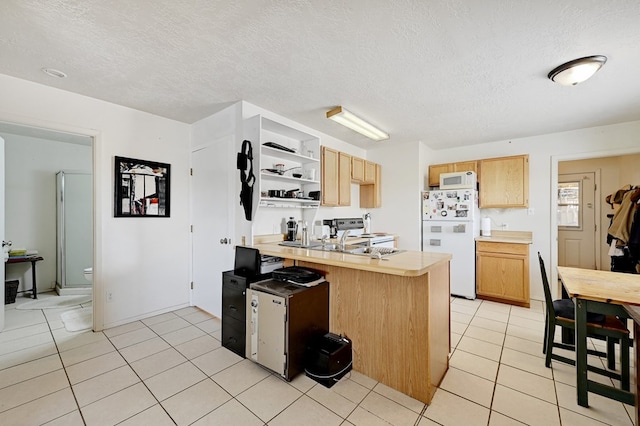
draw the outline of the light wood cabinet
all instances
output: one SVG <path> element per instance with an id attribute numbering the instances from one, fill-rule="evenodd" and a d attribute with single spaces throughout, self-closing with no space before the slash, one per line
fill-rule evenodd
<path id="1" fill-rule="evenodd" d="M 376 177 L 376 163 L 371 162 L 357 157 L 351 157 L 351 178 L 353 182 L 361 184 L 374 184 Z"/>
<path id="2" fill-rule="evenodd" d="M 434 187 L 439 186 L 440 174 L 445 173 L 465 171 L 473 171 L 478 173 L 478 162 L 474 160 L 472 161 L 468 161 L 452 163 L 438 164 L 429 166 L 428 177 L 428 184 L 430 187 Z"/>
<path id="3" fill-rule="evenodd" d="M 476 246 L 476 290 L 478 297 L 491 300 L 503 302 L 529 307 L 530 303 L 529 266 L 529 244 L 477 241 Z"/>
<path id="4" fill-rule="evenodd" d="M 322 205 L 329 206 L 338 206 L 338 175 L 339 171 L 338 164 L 338 151 L 322 146 L 321 151 L 321 168 L 322 172 L 321 189 L 321 193 Z"/>
<path id="5" fill-rule="evenodd" d="M 351 157 L 351 177 L 352 181 L 359 183 L 363 181 L 364 179 L 365 168 L 364 163 L 365 165 L 365 160 L 361 158 L 355 157 Z"/>
<path id="6" fill-rule="evenodd" d="M 339 176 L 338 183 L 339 181 L 338 202 L 338 206 L 349 206 L 351 203 L 351 156 L 342 152 L 339 152 L 339 160 L 338 158 L 339 166 Z"/>
<path id="7" fill-rule="evenodd" d="M 376 180 L 376 168 L 377 164 L 369 161 L 365 161 L 364 168 L 364 176 L 363 183 L 366 184 L 375 184 Z"/>
<path id="8" fill-rule="evenodd" d="M 381 187 L 382 169 L 380 164 L 366 162 L 373 165 L 374 175 L 374 179 L 372 184 L 362 184 L 360 187 L 360 208 L 377 208 L 382 206 Z"/>
<path id="9" fill-rule="evenodd" d="M 350 205 L 351 159 L 349 155 L 327 147 L 323 146 L 321 152 L 321 167 L 322 171 L 321 188 L 322 205 L 327 206 L 341 206 Z"/>
<path id="10" fill-rule="evenodd" d="M 351 204 L 351 183 L 360 184 L 360 208 L 372 208 L 381 207 L 381 165 L 326 147 L 322 147 L 322 206 L 347 206 Z"/>
<path id="11" fill-rule="evenodd" d="M 498 208 L 521 207 L 528 207 L 529 177 L 529 162 L 528 155 L 518 155 L 520 156 L 504 157 L 479 160 L 479 165 L 481 172 L 480 185 L 479 204 L 480 208 Z"/>

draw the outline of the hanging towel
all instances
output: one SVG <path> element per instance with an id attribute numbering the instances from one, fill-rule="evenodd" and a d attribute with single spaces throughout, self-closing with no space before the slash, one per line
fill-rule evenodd
<path id="1" fill-rule="evenodd" d="M 241 152 L 238 153 L 237 158 L 237 167 L 240 171 L 240 177 L 242 185 L 240 196 L 240 204 L 243 206 L 246 220 L 251 221 L 253 196 L 253 186 L 255 183 L 256 178 L 253 172 L 253 161 L 252 146 L 249 140 L 243 140 Z"/>

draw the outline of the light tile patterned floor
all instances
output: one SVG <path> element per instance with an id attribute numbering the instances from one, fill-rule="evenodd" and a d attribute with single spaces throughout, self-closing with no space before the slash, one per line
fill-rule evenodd
<path id="1" fill-rule="evenodd" d="M 590 393 L 590 408 L 578 407 L 575 401 L 575 374 L 572 367 L 554 362 L 553 369 L 545 368 L 542 356 L 543 320 L 542 303 L 533 301 L 531 310 L 484 301 L 452 298 L 452 354 L 449 369 L 431 404 L 427 406 L 355 371 L 329 390 L 302 375 L 287 383 L 258 365 L 227 350 L 220 345 L 220 321 L 195 308 L 186 308 L 96 333 L 88 332 L 68 333 L 59 318 L 61 311 L 15 310 L 15 304 L 6 305 L 6 330 L 0 334 L 0 425 L 7 425 L 217 425 L 466 425 L 632 425 L 632 408 Z M 602 360 L 592 357 L 589 362 L 602 365 Z M 17 305 L 30 300 L 18 297 Z M 589 344 L 602 347 L 600 341 Z M 45 293 L 41 297 L 56 297 Z"/>

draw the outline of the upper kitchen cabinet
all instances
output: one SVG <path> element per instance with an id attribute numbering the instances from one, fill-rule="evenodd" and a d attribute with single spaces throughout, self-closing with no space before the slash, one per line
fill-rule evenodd
<path id="1" fill-rule="evenodd" d="M 376 177 L 376 163 L 371 162 L 357 157 L 351 157 L 351 180 L 356 183 L 361 184 L 374 184 Z"/>
<path id="2" fill-rule="evenodd" d="M 351 161 L 351 178 L 353 182 L 359 183 L 364 180 L 365 166 L 365 160 L 358 157 L 352 156 Z"/>
<path id="3" fill-rule="evenodd" d="M 474 160 L 475 161 L 468 161 L 453 163 L 438 164 L 429 166 L 428 177 L 428 185 L 431 187 L 436 187 L 440 185 L 440 174 L 445 173 L 457 172 L 464 171 L 473 171 L 478 173 L 478 162 Z"/>
<path id="4" fill-rule="evenodd" d="M 351 202 L 350 197 L 351 191 L 350 187 L 351 181 L 351 156 L 336 150 L 323 146 L 321 153 L 322 182 L 321 197 L 323 206 L 348 206 Z"/>
<path id="5" fill-rule="evenodd" d="M 480 192 L 479 197 L 479 208 L 501 208 L 528 207 L 529 175 L 529 160 L 528 155 L 520 155 L 518 156 L 493 158 L 480 160 L 478 161 L 481 175 L 479 181 Z"/>
<path id="6" fill-rule="evenodd" d="M 377 171 L 377 164 L 372 162 L 366 161 L 365 160 L 364 177 L 363 184 L 374 184 L 376 183 Z"/>
<path id="7" fill-rule="evenodd" d="M 291 209 L 305 209 L 303 216 L 307 221 L 312 222 L 321 201 L 310 196 L 320 190 L 320 138 L 303 131 L 267 118 L 258 115 L 245 120 L 244 127 L 245 138 L 253 142 L 253 169 L 257 179 L 254 188 L 254 206 L 258 205 L 258 210 L 264 208 Z"/>
<path id="8" fill-rule="evenodd" d="M 360 208 L 377 208 L 382 206 L 381 188 L 382 184 L 381 179 L 381 166 L 380 164 L 366 162 L 373 165 L 373 184 L 360 184 Z"/>

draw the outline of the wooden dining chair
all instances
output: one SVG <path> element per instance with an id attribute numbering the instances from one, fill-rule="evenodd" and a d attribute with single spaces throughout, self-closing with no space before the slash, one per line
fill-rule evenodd
<path id="1" fill-rule="evenodd" d="M 615 370 L 615 343 L 620 342 L 620 364 L 621 370 L 620 374 L 590 365 L 587 366 L 588 370 L 614 379 L 620 380 L 622 389 L 628 391 L 630 387 L 629 378 L 630 359 L 629 355 L 630 343 L 629 331 L 624 323 L 615 316 L 592 313 L 587 313 L 587 336 L 607 340 L 607 353 L 589 349 L 586 353 L 602 357 L 606 356 L 609 370 Z M 545 297 L 546 310 L 543 352 L 546 356 L 545 361 L 545 366 L 550 368 L 552 359 L 575 366 L 575 360 L 553 353 L 553 347 L 574 351 L 576 346 L 554 341 L 556 325 L 557 326 L 575 331 L 575 309 L 574 302 L 570 299 L 563 299 L 553 300 L 542 256 L 538 253 Z"/>

